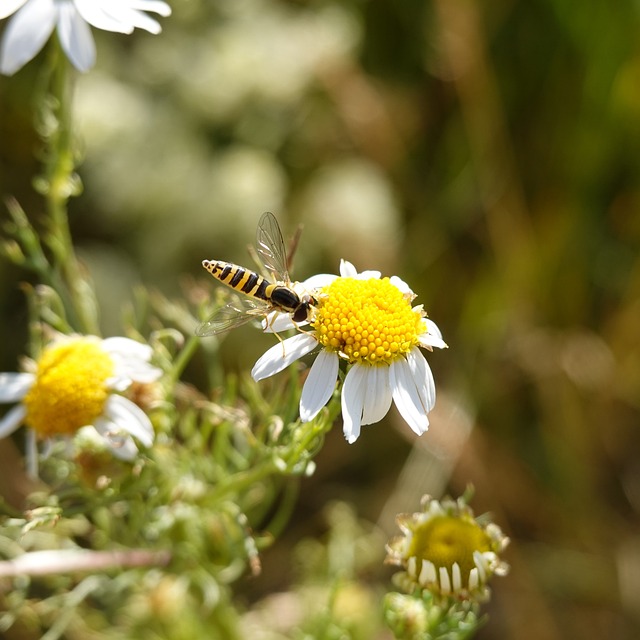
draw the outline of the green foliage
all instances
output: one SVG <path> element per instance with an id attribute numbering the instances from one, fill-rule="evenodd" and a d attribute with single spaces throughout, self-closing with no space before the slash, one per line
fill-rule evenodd
<path id="1" fill-rule="evenodd" d="M 481 637 L 517 640 L 638 635 L 637 528 L 640 510 L 637 435 L 640 377 L 638 342 L 640 250 L 639 197 L 640 69 L 637 2 L 579 3 L 563 0 L 391 2 L 250 0 L 176 1 L 159 37 L 139 33 L 127 38 L 95 31 L 99 63 L 89 74 L 51 81 L 58 50 L 43 53 L 12 78 L 0 78 L 0 194 L 9 203 L 2 219 L 5 261 L 0 272 L 0 371 L 15 371 L 22 355 L 36 356 L 45 339 L 41 327 L 137 337 L 152 344 L 165 374 L 161 399 L 152 412 L 159 442 L 133 466 L 102 458 L 96 470 L 54 454 L 40 468 L 49 487 L 36 494 L 17 461 L 0 480 L 4 494 L 31 495 L 29 503 L 6 503 L 1 553 L 8 558 L 29 541 L 36 550 L 69 543 L 72 549 L 148 548 L 172 554 L 170 565 L 1 581 L 2 632 L 14 638 L 40 637 L 46 626 L 68 637 L 235 637 L 243 609 L 280 611 L 273 594 L 291 595 L 286 610 L 306 610 L 310 602 L 323 603 L 327 633 L 352 637 L 331 616 L 331 589 L 364 581 L 325 576 L 322 594 L 307 588 L 311 573 L 294 585 L 280 575 L 299 539 L 319 534 L 316 514 L 329 497 L 340 497 L 393 534 L 390 513 L 413 508 L 419 495 L 475 485 L 480 508 L 497 512 L 517 551 L 507 588 L 495 585 L 496 607 Z M 336 271 L 339 258 L 401 276 L 415 289 L 451 347 L 447 355 L 430 358 L 438 383 L 438 402 L 430 431 L 410 450 L 394 428 L 372 427 L 356 446 L 347 447 L 330 427 L 333 408 L 305 432 L 296 421 L 297 375 L 255 386 L 243 374 L 271 341 L 244 328 L 220 345 L 191 340 L 194 325 L 220 302 L 199 268 L 202 257 L 244 261 L 259 214 L 275 210 L 286 229 L 305 223 L 293 276 Z M 321 612 L 280 633 L 280 637 L 312 637 Z M 240 578 L 258 549 L 262 562 L 281 561 L 259 578 Z M 61 112 L 71 97 L 59 92 L 74 86 L 73 113 Z M 43 85 L 60 93 L 44 101 Z M 9 440 L 0 446 L 21 460 Z"/>

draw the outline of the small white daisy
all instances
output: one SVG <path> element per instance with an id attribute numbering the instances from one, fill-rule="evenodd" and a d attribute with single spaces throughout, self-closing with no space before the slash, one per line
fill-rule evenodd
<path id="1" fill-rule="evenodd" d="M 73 65 L 83 73 L 95 64 L 95 45 L 89 25 L 108 31 L 130 34 L 137 27 L 154 34 L 160 33 L 161 27 L 156 20 L 146 15 L 145 11 L 153 12 L 165 17 L 171 14 L 170 6 L 162 0 L 0 0 L 0 20 L 15 14 L 6 27 L 0 50 L 0 72 L 6 75 L 12 75 L 33 58 L 40 51 L 55 29 L 63 50 Z"/>
<path id="2" fill-rule="evenodd" d="M 75 336 L 58 339 L 45 349 L 35 364 L 34 373 L 0 373 L 0 403 L 19 403 L 0 418 L 0 438 L 6 437 L 23 424 L 32 430 L 38 438 L 48 440 L 60 437 L 72 437 L 84 427 L 90 426 L 105 440 L 114 455 L 122 459 L 132 459 L 138 451 L 132 436 L 146 447 L 150 447 L 154 439 L 154 431 L 150 419 L 138 405 L 118 393 L 126 390 L 135 383 L 148 384 L 156 381 L 161 375 L 161 370 L 149 364 L 152 354 L 151 347 L 127 338 L 117 337 L 102 339 L 92 336 Z"/>
<path id="3" fill-rule="evenodd" d="M 411 307 L 415 294 L 399 277 L 383 278 L 378 270 L 359 273 L 350 262 L 341 261 L 340 276 L 323 274 L 314 276 L 300 285 L 306 289 L 316 291 L 319 303 L 310 331 L 302 332 L 273 346 L 256 363 L 252 371 L 253 378 L 257 381 L 278 373 L 299 358 L 309 353 L 319 344 L 321 348 L 310 370 L 301 394 L 300 415 L 303 422 L 311 421 L 331 398 L 335 387 L 340 361 L 344 359 L 350 365 L 343 384 L 341 397 L 344 435 L 350 444 L 360 436 L 361 426 L 380 421 L 387 413 L 393 400 L 402 416 L 416 434 L 420 435 L 427 430 L 429 423 L 427 415 L 435 404 L 435 386 L 432 373 L 420 349 L 446 348 L 437 324 L 426 318 L 422 306 Z M 270 324 L 278 332 L 293 325 L 284 313 Z"/>

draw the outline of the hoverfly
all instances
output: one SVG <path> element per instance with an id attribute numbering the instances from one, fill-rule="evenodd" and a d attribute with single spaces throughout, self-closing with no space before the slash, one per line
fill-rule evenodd
<path id="1" fill-rule="evenodd" d="M 311 319 L 317 300 L 310 294 L 299 295 L 292 287 L 287 268 L 287 255 L 282 234 L 275 216 L 269 211 L 262 215 L 258 225 L 256 237 L 256 250 L 261 262 L 272 277 L 274 282 L 250 270 L 238 265 L 218 260 L 203 260 L 202 265 L 216 279 L 233 289 L 246 295 L 246 298 L 239 298 L 218 309 L 212 316 L 198 327 L 195 334 L 201 337 L 216 335 L 240 326 L 257 318 L 266 317 L 273 312 L 288 313 L 294 323 L 303 323 Z"/>

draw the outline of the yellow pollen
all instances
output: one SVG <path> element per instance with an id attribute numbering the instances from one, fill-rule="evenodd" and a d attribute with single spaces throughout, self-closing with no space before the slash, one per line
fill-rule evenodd
<path id="1" fill-rule="evenodd" d="M 429 560 L 436 568 L 445 567 L 450 571 L 455 563 L 459 565 L 464 586 L 468 586 L 467 582 L 471 571 L 475 566 L 473 555 L 474 551 L 482 553 L 491 550 L 491 542 L 489 537 L 483 529 L 473 520 L 468 520 L 444 515 L 432 518 L 417 526 L 413 531 L 413 535 L 407 555 L 419 559 L 418 566 L 422 565 L 421 560 Z"/>
<path id="2" fill-rule="evenodd" d="M 393 359 L 409 352 L 417 343 L 417 338 L 425 329 L 421 313 L 412 309 L 410 304 L 399 289 L 390 282 L 389 278 L 363 280 L 340 277 L 324 289 L 313 325 L 320 344 L 328 349 L 337 351 L 352 363 L 389 364 Z"/>
<path id="3" fill-rule="evenodd" d="M 37 364 L 36 380 L 23 400 L 27 412 L 25 423 L 44 438 L 59 434 L 68 435 L 72 434 L 82 427 L 90 424 L 103 413 L 104 405 L 109 393 L 106 382 L 114 373 L 113 361 L 96 340 L 89 338 L 78 338 L 48 348 L 44 351 Z"/>

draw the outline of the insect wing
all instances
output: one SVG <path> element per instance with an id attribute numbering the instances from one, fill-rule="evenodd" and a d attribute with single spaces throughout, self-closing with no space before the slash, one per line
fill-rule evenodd
<path id="1" fill-rule="evenodd" d="M 239 298 L 216 310 L 211 317 L 200 325 L 196 330 L 196 336 L 203 337 L 217 335 L 230 330 L 241 326 L 264 315 L 268 312 L 268 306 L 259 305 L 249 299 Z"/>
<path id="2" fill-rule="evenodd" d="M 289 279 L 287 264 L 287 254 L 282 234 L 276 218 L 272 213 L 267 212 L 262 215 L 258 225 L 256 237 L 256 248 L 261 261 L 277 281 L 288 283 Z"/>

